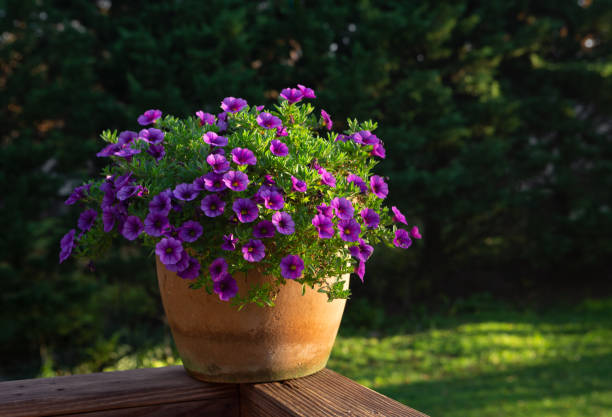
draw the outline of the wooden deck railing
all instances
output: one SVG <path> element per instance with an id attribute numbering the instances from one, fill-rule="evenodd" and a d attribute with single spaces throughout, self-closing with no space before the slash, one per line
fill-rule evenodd
<path id="1" fill-rule="evenodd" d="M 153 416 L 278 417 L 301 416 L 306 417 L 329 416 L 378 416 L 422 417 L 426 415 L 388 398 L 328 369 L 307 377 L 279 382 L 252 384 L 217 384 L 200 382 L 188 376 L 181 366 L 168 367 L 4 382 L 0 382 L 0 417 L 72 416 L 104 417 L 115 416 Z"/>

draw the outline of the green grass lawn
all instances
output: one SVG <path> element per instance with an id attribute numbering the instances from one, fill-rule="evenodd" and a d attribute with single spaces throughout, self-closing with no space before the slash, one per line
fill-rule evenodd
<path id="1" fill-rule="evenodd" d="M 360 383 L 432 416 L 537 416 L 541 417 L 588 416 L 612 416 L 612 299 L 584 302 L 580 306 L 569 309 L 558 308 L 541 313 L 521 312 L 499 306 L 482 311 L 430 318 L 424 320 L 392 319 L 381 333 L 341 331 L 333 351 L 328 367 Z"/>

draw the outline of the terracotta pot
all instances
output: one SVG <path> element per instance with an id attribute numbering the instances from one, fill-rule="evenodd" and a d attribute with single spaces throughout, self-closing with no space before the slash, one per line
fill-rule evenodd
<path id="1" fill-rule="evenodd" d="M 281 289 L 275 301 L 275 307 L 261 307 L 250 304 L 240 311 L 228 303 L 220 300 L 216 294 L 210 295 L 203 289 L 192 290 L 187 287 L 189 283 L 170 271 L 157 258 L 157 275 L 164 308 L 178 350 L 185 368 L 193 376 L 202 381 L 240 383 L 273 381 L 295 378 L 313 374 L 326 366 L 340 323 L 346 300 L 327 301 L 327 296 L 307 287 L 306 292 L 302 297 L 302 285 L 290 280 Z M 241 294 L 246 294 L 251 285 L 271 281 L 275 278 L 253 272 L 246 274 L 234 274 Z M 348 274 L 345 278 L 348 286 Z"/>

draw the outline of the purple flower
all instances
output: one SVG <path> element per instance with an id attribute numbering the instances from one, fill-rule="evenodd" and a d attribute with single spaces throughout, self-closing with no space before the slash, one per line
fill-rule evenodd
<path id="1" fill-rule="evenodd" d="M 182 270 L 178 272 L 178 276 L 184 279 L 192 280 L 198 277 L 200 273 L 200 264 L 198 260 L 194 258 L 189 256 L 188 259 L 188 263 L 187 267 Z"/>
<path id="2" fill-rule="evenodd" d="M 223 238 L 224 241 L 222 245 L 221 244 L 221 249 L 228 251 L 232 251 L 236 249 L 236 246 L 238 242 L 238 241 L 237 237 L 236 239 L 233 234 L 228 234 L 230 235 L 224 235 Z"/>
<path id="3" fill-rule="evenodd" d="M 359 238 L 358 240 L 359 244 L 358 245 L 349 247 L 349 251 L 353 257 L 361 261 L 367 261 L 372 254 L 374 249 L 372 246 L 367 244 L 363 239 Z"/>
<path id="4" fill-rule="evenodd" d="M 397 229 L 395 232 L 395 237 L 393 241 L 394 245 L 401 248 L 406 249 L 410 247 L 412 243 L 411 239 L 408 232 L 406 230 L 402 229 Z"/>
<path id="5" fill-rule="evenodd" d="M 162 116 L 162 111 L 160 110 L 156 110 L 152 109 L 144 112 L 143 114 L 139 116 L 137 120 L 139 124 L 143 126 L 148 125 L 153 123 Z"/>
<path id="6" fill-rule="evenodd" d="M 291 177 L 292 187 L 293 190 L 299 192 L 306 192 L 307 190 L 307 184 L 303 181 L 298 179 L 292 175 Z"/>
<path id="7" fill-rule="evenodd" d="M 78 220 L 78 228 L 83 231 L 87 231 L 91 229 L 98 214 L 96 210 L 92 209 L 89 209 L 82 212 Z"/>
<path id="8" fill-rule="evenodd" d="M 272 215 L 272 222 L 276 228 L 279 233 L 286 235 L 290 235 L 294 233 L 295 229 L 295 224 L 292 218 L 288 213 L 284 212 L 277 212 Z"/>
<path id="9" fill-rule="evenodd" d="M 227 112 L 223 112 L 218 114 L 218 119 L 216 124 L 217 128 L 218 126 L 219 132 L 223 132 L 227 130 L 228 126 L 227 119 Z"/>
<path id="10" fill-rule="evenodd" d="M 322 214 L 318 214 L 312 219 L 312 223 L 315 227 L 317 231 L 320 238 L 325 239 L 332 238 L 335 232 L 334 229 L 334 225 L 330 218 Z"/>
<path id="11" fill-rule="evenodd" d="M 215 154 L 209 154 L 206 159 L 207 163 L 212 166 L 214 173 L 224 173 L 228 171 L 230 167 L 229 163 L 223 155 Z"/>
<path id="12" fill-rule="evenodd" d="M 256 109 L 259 113 L 260 112 L 264 109 L 264 105 L 258 105 L 257 107 L 256 105 Z"/>
<path id="13" fill-rule="evenodd" d="M 160 144 L 164 140 L 165 134 L 162 130 L 154 128 L 150 128 L 148 129 L 144 129 L 139 132 L 138 137 L 148 143 L 153 144 Z"/>
<path id="14" fill-rule="evenodd" d="M 179 240 L 169 237 L 167 238 L 163 238 L 156 246 L 155 253 L 159 256 L 160 260 L 164 265 L 175 264 L 180 260 L 182 255 L 183 249 L 181 242 Z"/>
<path id="15" fill-rule="evenodd" d="M 282 126 L 282 120 L 277 117 L 267 112 L 263 112 L 258 115 L 256 120 L 259 126 L 263 127 L 267 129 L 275 129 Z"/>
<path id="16" fill-rule="evenodd" d="M 148 153 L 158 162 L 165 156 L 165 149 L 163 145 L 161 144 L 157 145 L 151 144 L 148 149 L 147 152 Z"/>
<path id="17" fill-rule="evenodd" d="M 248 243 L 242 247 L 243 258 L 249 262 L 258 262 L 265 257 L 265 247 L 262 241 L 257 239 L 250 239 Z"/>
<path id="18" fill-rule="evenodd" d="M 316 207 L 318 213 L 330 218 L 333 216 L 333 207 L 329 206 L 325 204 L 322 204 Z"/>
<path id="19" fill-rule="evenodd" d="M 184 242 L 193 242 L 197 240 L 202 234 L 203 228 L 200 223 L 192 220 L 188 220 L 179 228 L 178 235 L 179 239 Z"/>
<path id="20" fill-rule="evenodd" d="M 200 125 L 202 126 L 206 124 L 210 125 L 214 125 L 215 121 L 215 116 L 209 113 L 206 113 L 200 110 L 195 113 L 196 115 L 200 120 Z"/>
<path id="21" fill-rule="evenodd" d="M 126 145 L 118 151 L 114 153 L 114 155 L 128 159 L 132 157 L 133 155 L 141 153 L 141 150 L 131 148 Z"/>
<path id="22" fill-rule="evenodd" d="M 259 211 L 258 207 L 252 200 L 243 198 L 239 198 L 234 201 L 232 208 L 235 213 L 239 221 L 243 223 L 249 223 L 253 221 L 258 217 Z"/>
<path id="23" fill-rule="evenodd" d="M 221 103 L 221 108 L 226 112 L 232 113 L 236 113 L 243 109 L 247 105 L 247 101 L 241 98 L 225 97 Z"/>
<path id="24" fill-rule="evenodd" d="M 207 191 L 214 192 L 223 191 L 226 187 L 222 175 L 214 173 L 209 173 L 204 176 L 204 186 Z"/>
<path id="25" fill-rule="evenodd" d="M 351 138 L 350 137 L 344 134 L 338 134 L 338 135 L 335 140 L 336 141 L 346 142 L 347 141 Z"/>
<path id="26" fill-rule="evenodd" d="M 354 209 L 350 201 L 344 198 L 334 198 L 331 202 L 330 206 L 334 208 L 336 215 L 339 219 L 346 220 L 351 219 L 354 214 Z"/>
<path id="27" fill-rule="evenodd" d="M 228 141 L 227 137 L 223 136 L 220 136 L 216 133 L 211 131 L 204 134 L 203 137 L 204 142 L 212 146 L 217 146 L 222 147 L 227 145 Z"/>
<path id="28" fill-rule="evenodd" d="M 225 259 L 221 257 L 217 258 L 210 264 L 209 269 L 210 275 L 213 281 L 216 281 L 222 278 L 228 271 L 228 265 Z"/>
<path id="29" fill-rule="evenodd" d="M 281 260 L 280 265 L 281 274 L 284 278 L 289 279 L 296 279 L 301 277 L 304 266 L 304 262 L 299 256 L 295 255 L 288 255 Z"/>
<path id="30" fill-rule="evenodd" d="M 360 189 L 361 193 L 366 193 L 368 189 L 367 185 L 364 180 L 360 177 L 354 174 L 349 174 L 346 179 L 348 183 L 352 183 Z"/>
<path id="31" fill-rule="evenodd" d="M 74 204 L 81 199 L 85 197 L 85 196 L 89 191 L 91 187 L 91 184 L 87 184 L 85 185 L 79 186 L 74 189 L 70 196 L 66 199 L 65 204 L 68 205 L 72 205 Z"/>
<path id="32" fill-rule="evenodd" d="M 233 162 L 239 165 L 256 165 L 257 160 L 255 156 L 252 151 L 246 148 L 236 148 L 232 150 L 232 158 Z"/>
<path id="33" fill-rule="evenodd" d="M 364 281 L 365 269 L 365 262 L 363 261 L 359 261 L 358 265 L 356 267 L 354 272 L 357 274 L 362 282 Z"/>
<path id="34" fill-rule="evenodd" d="M 119 189 L 133 181 L 131 177 L 133 172 L 129 172 L 125 174 L 118 177 L 114 179 L 114 188 Z"/>
<path id="35" fill-rule="evenodd" d="M 388 194 L 388 186 L 382 177 L 377 175 L 373 175 L 370 180 L 370 186 L 373 193 L 379 198 L 384 199 Z"/>
<path id="36" fill-rule="evenodd" d="M 167 216 L 171 209 L 171 199 L 167 192 L 162 192 L 157 195 L 153 197 L 149 204 L 149 209 L 151 213 L 162 214 L 160 215 Z"/>
<path id="37" fill-rule="evenodd" d="M 354 242 L 358 241 L 360 232 L 361 232 L 361 228 L 359 224 L 356 220 L 351 218 L 350 220 L 340 220 L 337 225 L 341 239 L 348 242 Z"/>
<path id="38" fill-rule="evenodd" d="M 369 208 L 364 208 L 360 213 L 361 216 L 365 224 L 368 229 L 375 229 L 379 226 L 380 218 L 379 214 L 374 210 Z"/>
<path id="39" fill-rule="evenodd" d="M 264 177 L 264 185 L 272 185 L 276 184 L 275 180 L 273 178 L 270 174 L 266 174 Z"/>
<path id="40" fill-rule="evenodd" d="M 285 126 L 281 126 L 277 128 L 276 137 L 283 137 L 288 136 L 288 132 Z"/>
<path id="41" fill-rule="evenodd" d="M 417 226 L 413 226 L 410 232 L 410 236 L 416 239 L 421 239 L 422 237 Z"/>
<path id="42" fill-rule="evenodd" d="M 305 87 L 304 85 L 298 84 L 297 86 L 303 96 L 303 98 L 309 98 L 313 99 L 316 98 L 315 94 L 313 90 L 313 89 Z"/>
<path id="43" fill-rule="evenodd" d="M 370 132 L 371 131 L 364 130 L 353 134 L 353 141 L 363 146 L 370 145 L 375 145 L 379 143 L 380 139 L 375 135 Z"/>
<path id="44" fill-rule="evenodd" d="M 109 157 L 113 155 L 117 152 L 122 148 L 122 145 L 116 144 L 117 143 L 114 143 L 107 145 L 95 155 L 98 157 Z"/>
<path id="45" fill-rule="evenodd" d="M 323 120 L 323 125 L 327 127 L 328 130 L 331 130 L 333 125 L 333 123 L 330 116 L 325 110 L 321 110 L 321 116 Z"/>
<path id="46" fill-rule="evenodd" d="M 230 171 L 223 175 L 223 181 L 226 187 L 234 191 L 244 191 L 248 186 L 249 182 L 248 175 L 240 171 Z"/>
<path id="47" fill-rule="evenodd" d="M 253 227 L 253 236 L 257 238 L 267 238 L 274 237 L 275 233 L 275 228 L 272 222 L 268 220 L 263 220 Z"/>
<path id="48" fill-rule="evenodd" d="M 336 186 L 336 180 L 334 176 L 323 168 L 319 168 L 319 173 L 321 176 L 321 184 L 327 185 L 333 188 L 337 187 Z"/>
<path id="49" fill-rule="evenodd" d="M 193 184 L 189 183 L 184 183 L 177 185 L 173 192 L 173 195 L 176 199 L 184 201 L 192 201 L 198 196 L 199 192 L 195 188 Z"/>
<path id="50" fill-rule="evenodd" d="M 210 194 L 202 199 L 201 204 L 201 209 L 205 214 L 206 216 L 211 217 L 215 217 L 219 216 L 224 212 L 225 202 L 216 194 Z"/>
<path id="51" fill-rule="evenodd" d="M 142 221 L 136 216 L 129 216 L 126 220 L 120 233 L 127 239 L 131 241 L 135 240 L 140 234 L 144 228 Z"/>
<path id="52" fill-rule="evenodd" d="M 60 249 L 59 262 L 60 264 L 66 260 L 70 255 L 74 247 L 74 239 L 76 231 L 75 229 L 71 229 L 69 232 L 64 235 L 60 242 Z"/>
<path id="53" fill-rule="evenodd" d="M 382 158 L 380 159 L 385 159 L 386 157 L 386 152 L 382 142 L 380 142 L 374 145 L 372 151 L 369 153 L 373 156 L 376 156 Z"/>
<path id="54" fill-rule="evenodd" d="M 153 237 L 158 237 L 163 235 L 166 230 L 170 228 L 169 220 L 164 214 L 158 213 L 150 212 L 145 219 L 144 223 L 145 227 L 145 232 L 149 235 Z"/>
<path id="55" fill-rule="evenodd" d="M 273 191 L 266 191 L 261 194 L 264 200 L 264 206 L 269 209 L 276 210 L 281 210 L 284 206 L 284 201 L 283 197 L 279 192 Z"/>
<path id="56" fill-rule="evenodd" d="M 303 93 L 299 90 L 301 89 L 290 88 L 286 88 L 281 91 L 281 92 L 280 96 L 285 99 L 291 104 L 301 101 L 303 97 Z"/>
<path id="57" fill-rule="evenodd" d="M 270 150 L 275 156 L 283 157 L 288 155 L 289 151 L 288 146 L 279 140 L 275 140 L 277 139 L 271 141 Z"/>
<path id="58" fill-rule="evenodd" d="M 188 253 L 184 250 L 183 249 L 181 257 L 177 263 L 173 264 L 166 265 L 166 269 L 167 269 L 174 272 L 181 272 L 186 269 L 189 265 L 189 261 L 190 257 Z"/>
<path id="59" fill-rule="evenodd" d="M 395 222 L 402 223 L 406 225 L 407 225 L 407 222 L 405 217 L 401 212 L 396 206 L 392 206 L 393 216 L 392 220 Z"/>
<path id="60" fill-rule="evenodd" d="M 102 210 L 103 228 L 104 232 L 106 233 L 110 232 L 113 228 L 116 220 L 116 211 L 114 207 L 107 207 Z"/>
<path id="61" fill-rule="evenodd" d="M 127 185 L 122 187 L 117 191 L 116 198 L 121 201 L 124 201 L 131 197 L 139 192 L 142 188 L 141 186 L 131 185 Z"/>
<path id="62" fill-rule="evenodd" d="M 214 282 L 213 286 L 214 292 L 218 294 L 220 299 L 223 301 L 228 301 L 235 296 L 238 292 L 238 287 L 236 282 L 234 278 L 229 274 L 225 274 L 222 278 Z"/>
<path id="63" fill-rule="evenodd" d="M 130 144 L 137 138 L 139 137 L 139 134 L 133 131 L 123 131 L 119 134 L 117 144 L 121 146 L 123 145 Z"/>

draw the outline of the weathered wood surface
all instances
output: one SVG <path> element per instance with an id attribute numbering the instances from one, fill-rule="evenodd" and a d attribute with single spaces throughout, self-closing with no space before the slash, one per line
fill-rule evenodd
<path id="1" fill-rule="evenodd" d="M 426 417 L 426 415 L 403 405 L 328 369 L 304 378 L 279 382 L 255 384 L 217 384 L 200 382 L 193 379 L 179 366 L 169 367 L 17 381 L 0 382 L 0 417 L 85 416 L 92 417 L 131 416 L 157 416 L 280 417 L 298 416 L 309 417 L 329 416 L 392 417 Z"/>
<path id="2" fill-rule="evenodd" d="M 362 417 L 427 417 L 426 415 L 367 388 L 351 380 L 328 369 L 324 369 L 316 374 L 303 378 L 279 382 L 260 384 L 244 384 L 240 386 L 241 406 L 241 417 L 278 417 L 301 416 L 305 417 L 322 416 L 337 417 L 341 416 Z"/>

